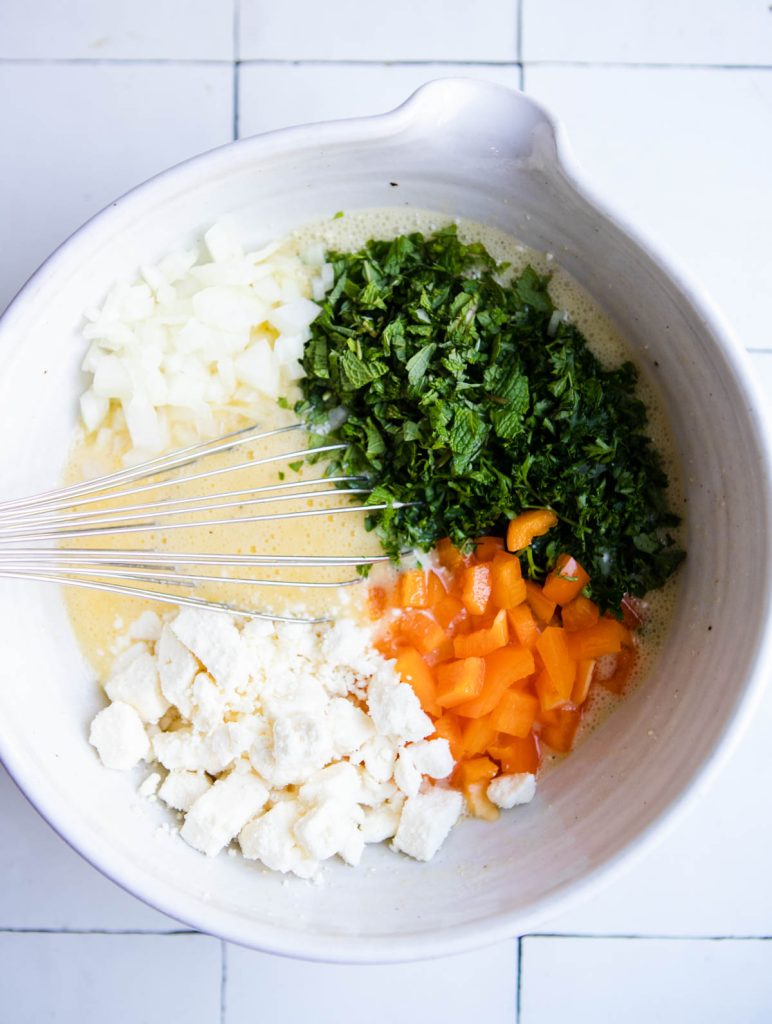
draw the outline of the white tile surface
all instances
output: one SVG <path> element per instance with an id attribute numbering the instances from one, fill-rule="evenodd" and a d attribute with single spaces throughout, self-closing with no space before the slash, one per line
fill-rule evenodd
<path id="1" fill-rule="evenodd" d="M 772 71 L 678 69 L 525 67 L 525 90 L 540 99 L 564 121 L 576 154 L 585 169 L 588 182 L 652 238 L 660 242 L 694 278 L 703 283 L 732 322 L 742 344 L 750 348 L 772 348 L 772 334 L 763 306 L 772 282 L 772 208 L 769 185 L 769 168 L 772 163 Z"/>
<path id="2" fill-rule="evenodd" d="M 60 839 L 25 799 L 2 767 L 0 767 L 0 918 L 0 931 L 7 929 L 144 930 L 169 931 L 181 928 L 178 923 L 155 911 L 102 876 Z"/>
<path id="3" fill-rule="evenodd" d="M 721 1024 L 728 1021 L 746 1024 L 764 1024 L 772 1018 L 772 943 L 759 941 L 554 939 L 534 938 L 523 941 L 520 1024 L 548 1024 L 569 1019 L 573 1024 L 602 1024 L 624 1020 L 625 1024 Z"/>
<path id="4" fill-rule="evenodd" d="M 221 943 L 199 935 L 160 936 L 21 934 L 4 934 L 0 936 L 0 1018 L 6 1024 L 40 1024 L 50 1021 L 65 1024 L 167 1024 L 178 1021 L 187 1024 L 214 1024 L 220 1017 Z"/>
<path id="5" fill-rule="evenodd" d="M 772 14 L 767 0 L 626 0 L 622 5 L 616 0 L 523 0 L 522 50 L 525 61 L 543 60 L 558 61 L 752 65 L 772 63 Z"/>
<path id="6" fill-rule="evenodd" d="M 517 57 L 517 0 L 479 0 L 472 6 L 465 0 L 392 0 L 388 3 L 377 3 L 372 0 L 329 0 L 325 3 L 277 2 L 273 0 L 240 0 L 240 55 L 241 59 L 318 60 L 410 60 L 511 61 Z"/>
<path id="7" fill-rule="evenodd" d="M 35 0 L 33 17 L 28 0 L 4 0 L 0 7 L 0 58 L 33 59 L 215 59 L 232 60 L 234 55 L 234 0 L 134 0 L 130 3 L 112 0 Z"/>
<path id="8" fill-rule="evenodd" d="M 414 964 L 369 967 L 311 964 L 268 956 L 229 946 L 226 953 L 226 1010 L 224 1024 L 251 1024 L 260 1018 L 260 993 L 281 993 L 270 1010 L 263 1004 L 264 1019 L 271 1024 L 299 1024 L 306 1021 L 315 1024 L 413 1024 L 420 1021 L 454 1024 L 484 1019 L 487 1024 L 514 1024 L 517 974 L 517 945 L 513 940 L 460 956 Z"/>
<path id="9" fill-rule="evenodd" d="M 223 66 L 28 64 L 0 64 L 0 97 L 13 97 L 13 102 L 0 102 L 0 135 L 4 146 L 0 162 L 0 220 L 4 242 L 0 250 L 0 310 L 45 257 L 81 223 L 119 195 L 164 168 L 232 139 L 233 70 Z"/>
<path id="10" fill-rule="evenodd" d="M 247 64 L 240 67 L 239 90 L 239 136 L 243 137 L 289 125 L 379 113 L 392 109 L 408 98 L 413 91 L 430 80 L 443 77 L 465 77 L 486 79 L 516 88 L 519 84 L 520 71 L 517 66 L 456 65 L 441 63 L 437 64 L 361 64 L 339 65 L 293 64 Z"/>

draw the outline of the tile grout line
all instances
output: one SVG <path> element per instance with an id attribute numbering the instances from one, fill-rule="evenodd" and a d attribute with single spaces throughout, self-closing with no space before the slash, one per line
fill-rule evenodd
<path id="1" fill-rule="evenodd" d="M 522 971 L 524 947 L 523 944 L 523 936 L 517 936 L 517 963 L 516 986 L 515 1015 L 515 1024 L 520 1024 L 521 1020 L 521 1003 L 522 981 Z"/>
<path id="2" fill-rule="evenodd" d="M 611 933 L 554 933 L 542 932 L 525 934 L 517 941 L 532 940 L 559 940 L 563 939 L 572 940 L 614 940 L 635 942 L 666 941 L 679 942 L 755 942 L 772 942 L 772 935 L 730 934 L 633 934 Z"/>
<path id="3" fill-rule="evenodd" d="M 204 933 L 191 929 L 171 929 L 167 930 L 151 929 L 70 928 L 64 927 L 0 927 L 0 935 L 8 934 L 33 935 L 73 935 L 78 936 L 87 935 L 122 936 L 180 936 L 185 935 L 209 937 Z"/>
<path id="4" fill-rule="evenodd" d="M 517 0 L 516 22 L 517 42 L 516 48 L 517 56 L 517 61 L 522 71 L 523 61 L 523 51 L 524 53 L 523 40 L 524 6 L 525 0 Z"/>
<path id="5" fill-rule="evenodd" d="M 240 97 L 239 93 L 240 87 L 240 19 L 241 15 L 240 0 L 232 0 L 233 4 L 233 115 L 232 134 L 235 142 L 239 137 Z"/>
<path id="6" fill-rule="evenodd" d="M 418 59 L 389 59 L 385 58 L 368 60 L 353 59 L 295 58 L 170 58 L 158 57 L 136 58 L 32 58 L 0 57 L 0 65 L 31 66 L 111 66 L 163 66 L 211 66 L 230 67 L 234 64 L 260 66 L 400 67 L 423 66 L 473 66 L 499 68 L 534 67 L 552 69 L 566 68 L 623 69 L 730 71 L 772 71 L 772 64 L 721 64 L 689 62 L 643 62 L 575 60 L 531 60 L 527 59 L 497 60 L 468 58 L 464 59 L 435 57 Z"/>
<path id="7" fill-rule="evenodd" d="M 220 988 L 220 1024 L 225 1024 L 227 1012 L 227 991 L 228 969 L 227 946 L 225 941 L 221 939 L 221 965 Z"/>

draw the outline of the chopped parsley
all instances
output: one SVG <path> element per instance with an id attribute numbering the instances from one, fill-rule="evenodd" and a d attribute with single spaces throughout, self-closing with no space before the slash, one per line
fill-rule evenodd
<path id="1" fill-rule="evenodd" d="M 452 226 L 427 237 L 417 233 L 386 241 L 373 240 L 356 253 L 328 253 L 335 277 L 304 351 L 303 399 L 295 409 L 311 425 L 321 424 L 332 409 L 343 406 L 349 417 L 327 438 L 349 442 L 329 470 L 367 477 L 373 488 L 368 503 L 408 502 L 411 507 L 374 511 L 366 520 L 393 558 L 410 546 L 428 550 L 445 535 L 464 548 L 482 534 L 503 533 L 508 520 L 526 508 L 550 508 L 558 515 L 558 524 L 523 554 L 524 572 L 540 577 L 564 551 L 577 558 L 591 576 L 591 596 L 605 608 L 617 609 L 624 594 L 642 595 L 662 585 L 684 557 L 667 531 L 679 522 L 666 503 L 667 480 L 659 454 L 646 435 L 647 409 L 635 396 L 636 370 L 630 361 L 610 371 L 603 368 L 576 327 L 557 317 L 548 290 L 548 279 L 528 267 L 510 282 L 481 243 L 463 244 Z"/>

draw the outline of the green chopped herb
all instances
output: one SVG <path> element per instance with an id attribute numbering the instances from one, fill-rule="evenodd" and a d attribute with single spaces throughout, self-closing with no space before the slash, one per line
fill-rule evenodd
<path id="1" fill-rule="evenodd" d="M 288 463 L 288 467 L 295 472 L 299 472 L 304 463 L 303 459 Z"/>
<path id="2" fill-rule="evenodd" d="M 333 461 L 329 472 L 367 476 L 372 486 L 370 504 L 408 502 L 410 507 L 375 511 L 366 519 L 392 557 L 409 546 L 427 550 L 445 535 L 466 548 L 481 534 L 504 531 L 507 520 L 526 508 L 551 508 L 559 523 L 522 555 L 529 576 L 541 576 L 564 551 L 576 557 L 591 576 L 591 596 L 605 608 L 617 609 L 624 594 L 642 595 L 662 585 L 684 557 L 667 531 L 679 522 L 666 503 L 667 480 L 660 456 L 645 433 L 646 407 L 635 396 L 636 370 L 630 362 L 605 371 L 573 324 L 550 321 L 554 310 L 546 278 L 529 267 L 506 284 L 503 270 L 480 243 L 463 244 L 452 226 L 427 237 L 417 233 L 386 241 L 370 241 L 360 252 L 326 254 L 334 269 L 334 282 L 304 350 L 303 399 L 295 408 L 311 425 L 322 423 L 333 408 L 344 406 L 349 418 L 326 439 L 347 441 L 349 447 Z"/>
<path id="3" fill-rule="evenodd" d="M 338 211 L 333 215 L 332 220 L 335 220 L 340 219 L 344 217 L 344 211 L 340 210 L 341 211 Z"/>

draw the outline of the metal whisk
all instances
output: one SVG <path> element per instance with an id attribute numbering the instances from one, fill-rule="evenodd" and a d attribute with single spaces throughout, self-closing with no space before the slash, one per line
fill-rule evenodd
<path id="1" fill-rule="evenodd" d="M 209 608 L 251 617 L 291 622 L 321 622 L 323 618 L 273 614 L 193 595 L 169 592 L 172 587 L 192 589 L 208 584 L 274 587 L 324 588 L 347 586 L 361 581 L 361 576 L 336 582 L 312 580 L 260 579 L 250 574 L 250 570 L 359 566 L 388 560 L 387 556 L 283 555 L 159 551 L 151 548 L 102 548 L 58 546 L 78 539 L 227 526 L 379 510 L 389 506 L 348 503 L 349 495 L 367 495 L 370 490 L 363 479 L 350 476 L 323 476 L 198 496 L 166 497 L 153 492 L 275 463 L 286 463 L 344 449 L 346 444 L 335 443 L 256 458 L 209 470 L 202 468 L 182 476 L 172 475 L 212 456 L 306 428 L 300 423 L 267 432 L 253 426 L 211 441 L 192 445 L 133 467 L 75 485 L 0 503 L 0 577 L 44 581 L 181 605 Z M 262 512 L 259 508 L 291 501 L 323 501 L 322 507 Z M 213 575 L 213 570 L 241 569 L 245 576 Z"/>

